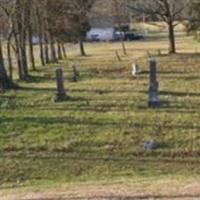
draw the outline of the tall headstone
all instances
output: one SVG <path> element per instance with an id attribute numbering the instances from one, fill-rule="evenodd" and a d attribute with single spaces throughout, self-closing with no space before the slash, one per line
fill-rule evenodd
<path id="1" fill-rule="evenodd" d="M 56 79 L 57 85 L 56 94 L 55 101 L 57 102 L 66 100 L 67 96 L 66 91 L 65 93 L 64 85 L 63 72 L 62 68 L 57 68 L 56 71 Z"/>
<path id="2" fill-rule="evenodd" d="M 74 82 L 78 82 L 80 79 L 80 75 L 77 68 L 77 65 L 73 64 L 72 66 L 73 72 L 73 80 Z"/>
<path id="3" fill-rule="evenodd" d="M 149 61 L 150 65 L 150 80 L 149 93 L 149 97 L 148 106 L 152 108 L 156 108 L 160 106 L 159 95 L 159 84 L 157 80 L 157 63 L 155 59 L 151 58 Z"/>

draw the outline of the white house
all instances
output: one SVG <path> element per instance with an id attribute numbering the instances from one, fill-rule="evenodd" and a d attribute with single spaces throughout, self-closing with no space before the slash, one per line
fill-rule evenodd
<path id="1" fill-rule="evenodd" d="M 92 28 L 91 30 L 87 32 L 86 40 L 87 39 L 89 41 L 111 41 L 115 40 L 115 29 L 113 28 Z"/>

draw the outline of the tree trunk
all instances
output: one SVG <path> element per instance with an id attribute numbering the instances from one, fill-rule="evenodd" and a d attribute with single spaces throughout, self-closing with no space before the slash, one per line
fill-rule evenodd
<path id="1" fill-rule="evenodd" d="M 3 91 L 9 89 L 13 88 L 12 87 L 12 84 L 8 76 L 4 65 L 3 58 L 3 54 L 1 40 L 0 42 L 0 86 Z"/>
<path id="2" fill-rule="evenodd" d="M 35 60 L 34 52 L 33 41 L 32 42 L 33 37 L 32 28 L 30 24 L 28 28 L 28 32 L 29 46 L 29 57 L 31 65 L 33 71 L 36 71 Z"/>
<path id="3" fill-rule="evenodd" d="M 7 53 L 8 61 L 9 75 L 10 81 L 13 82 L 13 65 L 12 61 L 11 48 L 11 41 L 12 40 L 8 39 L 7 44 Z"/>
<path id="4" fill-rule="evenodd" d="M 39 40 L 40 54 L 40 58 L 42 66 L 45 66 L 44 52 L 43 43 L 43 37 L 41 23 L 39 26 Z"/>
<path id="5" fill-rule="evenodd" d="M 121 40 L 123 53 L 125 55 L 127 55 L 127 53 L 125 43 L 123 39 Z"/>
<path id="6" fill-rule="evenodd" d="M 58 55 L 58 59 L 61 60 L 63 59 L 61 48 L 61 44 L 58 40 L 57 43 L 57 49 Z"/>
<path id="7" fill-rule="evenodd" d="M 26 46 L 26 36 L 27 14 L 27 9 L 24 3 L 23 5 L 22 2 L 18 0 L 17 2 L 16 0 L 16 9 L 18 9 L 18 11 L 16 14 L 15 25 L 16 23 L 17 31 L 19 33 L 15 33 L 16 47 L 16 48 L 18 52 L 17 57 L 18 55 L 18 61 L 20 65 L 20 79 L 22 80 L 26 80 L 28 77 L 28 67 L 27 63 Z"/>
<path id="8" fill-rule="evenodd" d="M 46 64 L 49 64 L 50 63 L 49 48 L 49 33 L 48 31 L 49 27 L 47 14 L 47 10 L 45 8 L 44 10 L 44 35 L 45 49 L 45 58 Z"/>
<path id="9" fill-rule="evenodd" d="M 79 38 L 80 52 L 81 56 L 86 56 L 85 50 L 84 47 L 84 43 L 82 37 Z"/>
<path id="10" fill-rule="evenodd" d="M 44 49 L 43 46 L 43 32 L 44 30 L 42 21 L 41 17 L 41 13 L 39 9 L 41 8 L 38 7 L 36 11 L 37 18 L 38 22 L 38 31 L 39 41 L 40 57 L 41 62 L 42 66 L 45 66 Z"/>
<path id="11" fill-rule="evenodd" d="M 169 53 L 171 54 L 176 53 L 175 38 L 174 28 L 173 21 L 169 21 L 168 25 L 169 37 Z"/>
<path id="12" fill-rule="evenodd" d="M 18 72 L 19 80 L 23 80 L 24 75 L 23 71 L 23 67 L 21 57 L 22 57 L 21 54 L 21 46 L 19 34 L 21 33 L 22 29 L 22 7 L 20 3 L 20 0 L 16 0 L 15 5 L 16 3 L 15 8 L 18 12 L 16 12 L 16 17 L 12 19 L 12 23 L 14 24 L 15 29 L 14 33 L 15 47 L 14 49 L 17 61 L 18 67 Z"/>
<path id="13" fill-rule="evenodd" d="M 29 75 L 28 72 L 27 56 L 26 47 L 26 32 L 25 27 L 22 32 L 20 34 L 20 47 L 21 55 L 21 59 L 23 74 L 23 80 L 27 80 Z"/>
<path id="14" fill-rule="evenodd" d="M 48 34 L 46 30 L 44 35 L 45 45 L 45 58 L 46 64 L 49 64 L 50 60 L 49 59 L 49 47 Z"/>
<path id="15" fill-rule="evenodd" d="M 18 75 L 20 80 L 24 79 L 23 78 L 22 66 L 21 61 L 20 49 L 19 44 L 18 36 L 15 34 L 14 33 L 15 45 L 15 51 L 18 67 Z"/>
<path id="16" fill-rule="evenodd" d="M 51 62 L 57 62 L 56 52 L 55 47 L 55 42 L 54 37 L 51 32 L 49 33 L 50 37 L 50 43 L 51 57 Z"/>
<path id="17" fill-rule="evenodd" d="M 32 16 L 31 7 L 30 5 L 27 5 L 27 17 L 28 21 L 27 19 L 28 30 L 28 34 L 29 48 L 29 58 L 31 65 L 32 70 L 35 71 L 36 71 L 35 60 L 34 53 L 33 40 L 32 42 L 33 38 L 33 32 L 32 25 L 32 21 L 31 14 Z"/>
<path id="18" fill-rule="evenodd" d="M 67 52 L 66 54 L 65 44 L 63 42 L 61 45 L 63 54 L 65 59 L 66 57 L 67 59 Z"/>

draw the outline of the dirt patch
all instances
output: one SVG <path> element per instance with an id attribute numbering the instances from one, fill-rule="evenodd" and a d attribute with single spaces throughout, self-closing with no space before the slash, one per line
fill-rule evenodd
<path id="1" fill-rule="evenodd" d="M 62 186 L 53 188 L 39 189 L 20 189 L 4 190 L 0 191 L 0 200 L 147 200 L 172 200 L 200 200 L 200 181 L 192 181 L 182 182 L 174 180 L 170 181 L 161 181 L 145 182 L 141 184 L 136 183 L 127 185 L 121 184 L 110 185 L 102 184 L 100 185 L 88 184 L 76 186 Z"/>

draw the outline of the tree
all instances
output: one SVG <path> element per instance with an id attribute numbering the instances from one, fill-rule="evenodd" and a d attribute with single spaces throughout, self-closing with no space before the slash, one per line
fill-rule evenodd
<path id="1" fill-rule="evenodd" d="M 28 69 L 27 52 L 26 40 L 27 38 L 27 27 L 29 22 L 27 17 L 28 15 L 27 10 L 28 12 L 29 2 L 30 4 L 29 0 L 16 0 L 15 5 L 15 9 L 16 9 L 14 22 L 16 30 L 15 34 L 16 46 L 18 52 L 17 57 L 18 55 L 18 62 L 20 66 L 20 79 L 23 80 L 27 80 L 29 75 Z"/>
<path id="2" fill-rule="evenodd" d="M 188 18 L 189 20 L 187 25 L 187 29 L 189 33 L 191 32 L 195 33 L 196 38 L 199 40 L 199 36 L 200 24 L 200 1 L 198 0 L 192 0 L 189 7 Z"/>
<path id="3" fill-rule="evenodd" d="M 3 59 L 4 61 L 2 46 L 1 40 L 0 43 L 0 86 L 1 90 L 5 90 L 12 89 L 14 85 L 13 84 L 11 80 L 9 78 L 7 74 L 6 68 L 5 67 Z"/>
<path id="4" fill-rule="evenodd" d="M 130 17 L 126 15 L 128 14 L 127 13 L 126 10 L 122 9 L 126 7 L 126 1 L 118 0 L 112 0 L 113 6 L 112 6 L 113 8 L 114 22 L 117 26 L 117 27 L 120 32 L 120 38 L 122 46 L 123 54 L 126 55 L 127 55 L 126 47 L 125 44 L 123 34 L 123 28 L 122 28 L 124 21 L 128 21 L 130 20 L 126 20 Z"/>
<path id="5" fill-rule="evenodd" d="M 159 20 L 164 21 L 167 25 L 168 29 L 169 43 L 169 53 L 176 53 L 175 36 L 175 26 L 183 19 L 182 16 L 183 12 L 189 4 L 189 0 L 180 1 L 174 0 L 132 0 L 130 5 L 127 6 L 135 12 L 144 13 L 151 16 L 156 16 Z"/>
<path id="6" fill-rule="evenodd" d="M 27 26 L 28 34 L 29 50 L 29 59 L 32 66 L 32 70 L 34 71 L 36 70 L 35 61 L 34 51 L 33 42 L 33 12 L 32 14 L 33 10 L 32 8 L 31 10 L 31 4 L 29 4 L 27 8 L 27 16 L 28 22 Z"/>
<path id="7" fill-rule="evenodd" d="M 90 28 L 89 19 L 89 15 L 93 5 L 94 5 L 95 0 L 68 0 L 67 2 L 66 19 L 65 24 L 67 29 L 76 40 L 78 40 L 80 48 L 80 53 L 83 57 L 84 56 L 86 55 L 84 47 L 84 40 L 86 33 L 89 29 Z"/>
<path id="8" fill-rule="evenodd" d="M 97 0 L 59 0 L 55 1 L 51 0 L 1 0 L 0 3 L 0 74 L 0 87 L 3 89 L 7 89 L 12 87 L 13 72 L 14 66 L 12 53 L 14 52 L 16 57 L 18 73 L 19 79 L 25 81 L 29 79 L 29 62 L 32 70 L 36 70 L 35 56 L 33 40 L 34 36 L 39 38 L 40 57 L 42 65 L 45 65 L 51 62 L 56 62 L 60 59 L 67 58 L 65 46 L 66 41 L 73 41 L 79 41 L 80 47 L 81 55 L 86 55 L 84 48 L 84 37 L 89 27 L 89 20 L 88 16 L 91 10 L 93 3 Z M 7 56 L 8 62 L 8 68 L 4 64 L 4 41 L 6 41 Z M 9 73 L 6 71 L 9 70 Z"/>
<path id="9" fill-rule="evenodd" d="M 6 1 L 1 1 L 0 4 L 1 11 L 3 11 L 4 12 L 0 12 L 0 31 L 1 29 L 0 36 L 0 86 L 1 90 L 5 90 L 14 88 L 14 86 L 12 76 L 12 64 L 11 51 L 10 40 L 12 33 L 13 28 L 10 22 L 11 16 L 12 15 L 9 9 L 8 8 L 8 2 Z M 7 73 L 4 61 L 4 54 L 2 44 L 2 38 L 6 37 L 7 34 L 8 43 L 7 41 L 7 51 L 9 67 L 9 75 L 8 77 L 8 73 Z M 8 22 L 10 23 L 6 23 L 7 21 L 7 19 L 9 19 Z"/>

